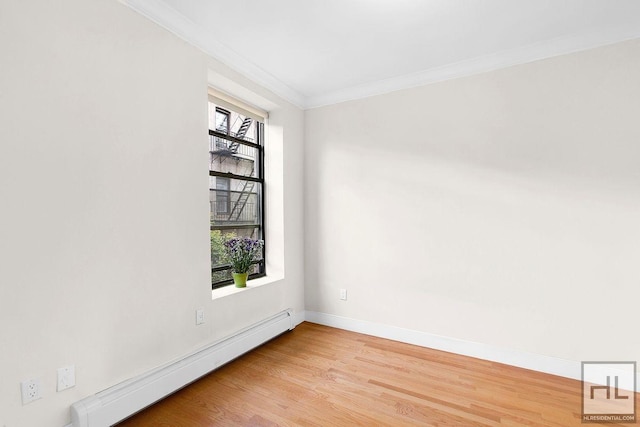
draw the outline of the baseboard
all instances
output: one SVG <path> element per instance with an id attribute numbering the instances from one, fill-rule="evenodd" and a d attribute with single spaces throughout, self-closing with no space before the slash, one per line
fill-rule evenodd
<path id="1" fill-rule="evenodd" d="M 72 423 L 69 427 L 108 426 L 122 420 L 269 340 L 305 321 L 425 347 L 523 368 L 577 380 L 581 380 L 581 362 L 557 358 L 431 334 L 424 332 L 313 311 L 294 312 L 287 310 L 177 361 L 149 372 L 82 400 L 72 405 Z"/>
<path id="2" fill-rule="evenodd" d="M 286 331 L 292 329 L 304 320 L 304 313 L 294 314 L 291 310 L 287 310 L 202 349 L 179 360 L 134 378 L 75 403 L 71 407 L 72 427 L 106 426 L 114 424 L 134 414 L 144 408 L 247 352 Z"/>
<path id="3" fill-rule="evenodd" d="M 306 314 L 305 310 L 300 312 L 296 312 L 292 314 L 292 320 L 294 327 L 298 325 L 306 320 Z"/>
<path id="4" fill-rule="evenodd" d="M 485 344 L 455 339 L 413 330 L 329 314 L 311 311 L 305 311 L 305 320 L 311 322 L 356 332 L 453 353 L 537 371 L 568 378 L 581 380 L 581 362 L 557 358 L 510 349 L 501 348 Z"/>
<path id="5" fill-rule="evenodd" d="M 481 359 L 496 362 L 540 372 L 577 380 L 582 380 L 582 361 L 568 360 L 511 349 L 507 349 L 480 343 L 461 340 L 398 327 L 313 311 L 304 311 L 305 320 L 310 322 L 378 337 Z M 609 369 L 609 373 L 604 375 L 628 375 L 628 371 Z M 640 375 L 636 374 L 635 389 L 640 391 Z M 620 388 L 632 391 L 633 386 L 625 387 L 620 385 Z M 597 363 L 607 363 L 603 361 Z"/>

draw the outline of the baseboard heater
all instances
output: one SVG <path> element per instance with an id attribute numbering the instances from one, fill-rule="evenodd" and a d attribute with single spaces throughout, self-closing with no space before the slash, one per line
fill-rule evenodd
<path id="1" fill-rule="evenodd" d="M 247 328 L 232 336 L 221 340 L 188 356 L 117 385 L 73 404 L 71 408 L 72 427 L 101 427 L 110 426 L 130 416 L 214 370 L 286 331 L 295 328 L 292 310 L 286 310 Z"/>

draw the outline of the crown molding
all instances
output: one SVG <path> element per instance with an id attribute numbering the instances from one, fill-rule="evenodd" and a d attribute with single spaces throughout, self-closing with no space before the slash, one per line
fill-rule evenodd
<path id="1" fill-rule="evenodd" d="M 410 74 L 385 79 L 308 97 L 294 90 L 269 73 L 218 41 L 205 30 L 160 0 L 119 0 L 124 4 L 178 36 L 234 70 L 289 102 L 302 109 L 310 109 L 373 96 L 462 77 L 474 75 L 512 66 L 585 50 L 633 39 L 640 38 L 640 28 L 632 26 L 620 27 L 613 30 L 594 32 L 558 38 L 437 67 Z"/>
<path id="2" fill-rule="evenodd" d="M 300 108 L 306 108 L 306 98 L 273 76 L 215 39 L 212 35 L 201 27 L 160 0 L 120 0 L 120 2 L 154 22 L 228 66 L 234 70 Z"/>
<path id="3" fill-rule="evenodd" d="M 618 28 L 614 31 L 596 32 L 549 40 L 513 49 L 482 56 L 418 72 L 377 81 L 307 98 L 304 106 L 308 109 L 325 106 L 364 98 L 439 82 L 483 73 L 513 66 L 586 50 L 638 38 L 640 38 L 640 28 L 634 27 Z"/>

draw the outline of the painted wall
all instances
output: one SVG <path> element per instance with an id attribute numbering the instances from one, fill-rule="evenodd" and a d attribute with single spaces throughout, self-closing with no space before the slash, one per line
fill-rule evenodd
<path id="1" fill-rule="evenodd" d="M 0 427 L 61 426 L 68 424 L 70 404 L 136 375 L 180 357 L 285 308 L 303 311 L 303 235 L 302 162 L 303 113 L 238 75 L 125 6 L 113 0 L 75 0 L 26 2 L 11 0 L 0 2 L 0 121 L 0 337 Z M 213 301 L 210 287 L 207 108 L 207 85 L 219 78 L 236 82 L 270 104 L 269 160 L 273 190 L 268 201 L 272 264 L 280 280 Z M 45 398 L 25 406 L 21 404 L 19 381 L 29 378 L 42 378 Z M 56 393 L 56 368 L 70 364 L 75 364 L 77 387 Z M 206 324 L 195 326 L 195 309 L 205 308 Z"/>
<path id="2" fill-rule="evenodd" d="M 504 348 L 571 360 L 640 360 L 640 341 L 634 338 L 640 278 L 640 166 L 640 41 L 636 40 L 469 77 L 315 109 L 305 112 L 306 222 L 306 309 Z M 348 289 L 348 301 L 339 301 L 339 288 Z"/>

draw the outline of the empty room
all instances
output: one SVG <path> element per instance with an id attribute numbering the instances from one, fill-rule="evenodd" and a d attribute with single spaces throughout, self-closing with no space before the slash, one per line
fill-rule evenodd
<path id="1" fill-rule="evenodd" d="M 0 0 L 0 415 L 0 427 L 207 426 L 560 426 L 637 424 L 639 339 L 636 334 L 640 273 L 640 0 L 239 0 Z"/>

